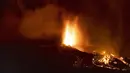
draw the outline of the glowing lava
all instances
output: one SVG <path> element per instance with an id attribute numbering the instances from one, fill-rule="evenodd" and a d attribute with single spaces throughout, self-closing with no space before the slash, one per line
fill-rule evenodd
<path id="1" fill-rule="evenodd" d="M 127 65 L 129 64 L 123 60 L 123 57 L 120 57 L 120 58 L 112 54 L 107 53 L 104 51 L 102 52 L 104 53 L 100 54 L 104 56 L 98 60 L 100 63 L 105 63 L 103 64 L 109 65 L 109 63 L 113 60 L 111 59 L 115 58 L 119 60 L 123 63 Z"/>
<path id="2" fill-rule="evenodd" d="M 105 64 L 109 64 L 110 60 L 111 60 L 111 56 L 115 56 L 112 54 L 107 54 L 105 51 L 102 53 L 103 57 L 102 58 L 98 60 L 100 62 Z"/>
<path id="3" fill-rule="evenodd" d="M 63 44 L 65 44 L 67 46 L 72 46 L 76 45 L 76 31 L 75 27 L 76 29 L 75 24 L 71 25 L 70 21 L 67 21 L 66 24 L 66 26 L 64 34 Z"/>
<path id="4" fill-rule="evenodd" d="M 82 39 L 81 35 L 78 24 L 78 18 L 76 17 L 73 21 L 67 20 L 65 21 L 64 25 L 63 38 L 62 43 L 63 45 L 72 47 L 77 49 L 78 50 L 82 51 L 84 49 L 81 49 L 81 39 Z"/>

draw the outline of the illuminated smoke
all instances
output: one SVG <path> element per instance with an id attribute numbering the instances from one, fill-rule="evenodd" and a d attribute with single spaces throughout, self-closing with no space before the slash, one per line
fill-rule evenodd
<path id="1" fill-rule="evenodd" d="M 52 36 L 54 37 L 55 35 L 59 35 L 59 34 L 61 30 L 61 24 L 59 23 L 58 16 L 59 11 L 57 7 L 51 4 L 47 5 L 46 7 L 42 8 L 38 8 L 34 11 L 29 10 L 27 11 L 22 19 L 21 24 L 19 29 L 21 33 L 22 34 L 26 37 L 28 38 L 35 39 L 40 39 L 46 37 L 46 38 L 48 37 L 52 37 Z"/>

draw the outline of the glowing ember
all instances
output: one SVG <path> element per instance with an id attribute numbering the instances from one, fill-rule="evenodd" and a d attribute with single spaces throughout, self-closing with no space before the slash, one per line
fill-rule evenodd
<path id="1" fill-rule="evenodd" d="M 104 55 L 102 59 L 99 60 L 99 61 L 104 63 L 105 64 L 109 64 L 110 56 L 108 55 Z"/>
<path id="2" fill-rule="evenodd" d="M 119 57 L 121 58 L 117 58 L 124 63 L 124 64 L 129 65 L 127 62 L 125 62 L 123 57 Z"/>
<path id="3" fill-rule="evenodd" d="M 129 63 L 125 62 L 123 58 L 124 57 L 118 57 L 112 54 L 108 53 L 105 52 L 107 51 L 103 51 L 102 53 L 95 55 L 95 58 L 94 56 L 92 63 L 93 61 L 93 64 L 99 67 L 107 68 L 110 69 L 123 70 L 129 70 L 130 68 Z"/>
<path id="4" fill-rule="evenodd" d="M 100 59 L 98 61 L 105 64 L 109 64 L 109 63 L 111 59 L 111 55 L 107 54 L 106 54 L 105 50 L 103 53 L 103 57 Z"/>

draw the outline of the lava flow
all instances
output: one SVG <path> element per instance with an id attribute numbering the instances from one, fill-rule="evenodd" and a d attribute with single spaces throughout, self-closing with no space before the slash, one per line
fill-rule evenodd
<path id="1" fill-rule="evenodd" d="M 67 47 L 71 47 L 67 49 L 72 49 L 70 48 L 78 50 L 82 52 L 85 52 L 83 47 L 80 45 L 84 44 L 82 42 L 83 38 L 82 37 L 81 31 L 78 26 L 78 17 L 76 17 L 73 21 L 67 20 L 64 22 L 64 28 L 62 41 L 62 45 Z M 96 54 L 93 59 L 92 62 L 95 66 L 100 67 L 112 69 L 124 69 L 121 67 L 127 68 L 125 67 L 129 65 L 129 64 L 123 60 L 123 59 L 116 56 L 111 53 L 109 53 L 105 51 L 103 51 L 103 53 Z M 123 67 L 118 66 L 121 65 Z M 79 64 L 81 64 L 80 62 Z M 119 62 L 119 65 L 118 64 Z"/>
<path id="2" fill-rule="evenodd" d="M 96 55 L 95 56 L 93 59 L 93 64 L 99 67 L 101 67 L 111 69 L 122 70 L 126 70 L 130 69 L 129 64 L 130 63 L 125 62 L 123 59 L 123 57 L 120 58 L 112 54 L 108 53 L 107 54 L 105 50 L 103 53 Z"/>
<path id="3" fill-rule="evenodd" d="M 109 64 L 109 62 L 111 59 L 111 55 L 107 54 L 106 54 L 105 50 L 102 55 L 104 56 L 100 59 L 98 61 L 105 64 Z"/>

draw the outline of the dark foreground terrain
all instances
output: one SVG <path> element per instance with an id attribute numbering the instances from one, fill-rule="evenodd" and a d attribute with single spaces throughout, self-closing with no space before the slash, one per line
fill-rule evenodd
<path id="1" fill-rule="evenodd" d="M 73 51 L 67 52 L 62 52 L 58 50 L 61 48 L 58 43 L 54 41 L 30 41 L 32 42 L 24 41 L 17 41 L 17 43 L 15 42 L 4 42 L 0 44 L 0 73 L 52 73 L 50 72 L 54 73 L 56 72 L 61 73 L 65 72 L 66 73 L 76 72 L 81 73 L 95 73 L 99 72 L 106 73 L 104 72 L 118 73 L 123 71 L 111 70 L 103 68 L 93 67 L 81 67 L 77 68 L 73 66 L 74 60 L 76 60 L 76 56 L 75 58 L 74 54 L 77 54 L 81 56 L 81 57 L 85 55 L 83 54 L 77 53 Z M 91 60 L 93 59 L 91 59 L 93 55 L 89 54 L 84 58 L 86 58 L 85 62 L 90 66 L 92 65 Z M 124 71 L 127 72 L 129 73 L 129 71 Z"/>

